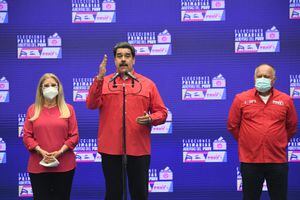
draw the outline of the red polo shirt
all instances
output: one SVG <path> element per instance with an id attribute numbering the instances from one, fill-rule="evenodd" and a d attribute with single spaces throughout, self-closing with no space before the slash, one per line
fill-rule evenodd
<path id="1" fill-rule="evenodd" d="M 167 117 L 167 110 L 155 85 L 151 80 L 137 73 L 133 74 L 138 78 L 139 82 L 134 82 L 134 87 L 132 87 L 132 79 L 123 80 L 120 76 L 116 80 L 117 88 L 113 88 L 113 83 L 109 81 L 113 74 L 106 76 L 103 80 L 99 81 L 96 77 L 90 88 L 87 100 L 87 107 L 90 109 L 99 109 L 100 116 L 99 120 L 98 139 L 98 152 L 114 155 L 123 155 L 122 144 L 122 131 L 123 101 L 122 84 L 126 84 L 126 99 L 125 105 L 126 117 L 126 151 L 127 155 L 139 156 L 144 155 L 150 155 L 151 152 L 150 137 L 151 126 L 141 125 L 136 122 L 136 118 L 144 115 L 144 111 L 149 112 L 152 120 L 152 125 L 158 125 L 164 123 Z"/>
<path id="2" fill-rule="evenodd" d="M 272 89 L 271 94 L 266 104 L 262 100 L 259 96 L 255 88 L 249 90 L 236 95 L 229 112 L 227 127 L 234 137 L 238 142 L 239 158 L 241 162 L 250 163 L 283 163 L 287 162 L 286 148 L 289 140 L 296 132 L 297 124 L 297 114 L 291 97 L 275 89 Z"/>

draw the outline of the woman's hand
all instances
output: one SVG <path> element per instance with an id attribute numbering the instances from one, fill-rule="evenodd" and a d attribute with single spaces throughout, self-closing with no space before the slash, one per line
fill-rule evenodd
<path id="1" fill-rule="evenodd" d="M 44 150 L 38 146 L 35 148 L 35 149 L 37 153 L 41 155 L 43 158 L 44 162 L 49 163 L 54 161 L 54 159 L 51 153 L 48 152 Z"/>

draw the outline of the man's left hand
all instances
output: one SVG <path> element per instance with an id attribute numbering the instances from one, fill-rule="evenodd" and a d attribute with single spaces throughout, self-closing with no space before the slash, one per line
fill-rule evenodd
<path id="1" fill-rule="evenodd" d="M 151 117 L 150 116 L 147 112 L 144 112 L 144 115 L 136 118 L 137 123 L 141 125 L 150 125 L 152 121 Z"/>

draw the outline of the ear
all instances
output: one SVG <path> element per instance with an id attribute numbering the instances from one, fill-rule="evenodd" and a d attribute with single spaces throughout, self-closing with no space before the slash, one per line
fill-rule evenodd
<path id="1" fill-rule="evenodd" d="M 274 76 L 271 82 L 272 86 L 274 85 L 276 78 L 275 76 Z"/>

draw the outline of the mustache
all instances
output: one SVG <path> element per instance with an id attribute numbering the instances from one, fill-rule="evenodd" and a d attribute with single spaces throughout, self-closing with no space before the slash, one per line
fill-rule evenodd
<path id="1" fill-rule="evenodd" d="M 125 63 L 121 63 L 120 65 L 119 63 L 119 67 L 126 66 L 127 66 L 129 65 Z"/>

